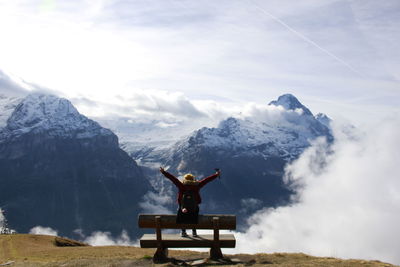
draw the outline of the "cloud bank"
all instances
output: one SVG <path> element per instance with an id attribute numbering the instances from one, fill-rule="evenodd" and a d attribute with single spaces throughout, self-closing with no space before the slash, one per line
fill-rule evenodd
<path id="1" fill-rule="evenodd" d="M 122 230 L 121 235 L 117 237 L 113 237 L 110 232 L 106 232 L 98 231 L 92 232 L 90 236 L 85 236 L 79 228 L 74 232 L 82 238 L 79 239 L 83 242 L 88 244 L 92 246 L 138 246 L 137 242 L 131 240 L 126 230 Z M 58 236 L 58 231 L 50 227 L 36 226 L 29 231 L 29 234 Z M 0 209 L 0 230 L 2 225 L 2 220 L 5 220 Z"/>
<path id="2" fill-rule="evenodd" d="M 96 116 L 100 117 L 105 115 L 110 116 L 116 115 L 124 117 L 129 117 L 137 119 L 141 117 L 144 117 L 148 119 L 154 119 L 161 118 L 165 119 L 178 117 L 182 119 L 185 118 L 200 118 L 207 115 L 193 105 L 193 103 L 182 93 L 178 92 L 170 92 L 163 90 L 136 90 L 136 91 L 122 95 L 109 96 L 105 97 L 100 96 L 96 96 L 92 98 L 71 98 L 72 102 L 82 110 L 89 116 Z"/>
<path id="3" fill-rule="evenodd" d="M 45 235 L 58 236 L 58 231 L 53 229 L 49 227 L 38 226 L 34 226 L 29 232 L 29 234 L 41 235 Z"/>
<path id="4" fill-rule="evenodd" d="M 301 252 L 314 255 L 381 260 L 400 264 L 400 227 L 400 181 L 398 173 L 400 158 L 399 146 L 400 126 L 400 119 L 396 117 L 382 122 L 361 132 L 335 127 L 334 132 L 337 141 L 330 147 L 322 138 L 318 140 L 298 159 L 286 168 L 286 182 L 297 189 L 296 203 L 291 206 L 260 210 L 249 219 L 250 225 L 247 232 L 238 234 L 237 250 L 241 252 Z"/>
<path id="5" fill-rule="evenodd" d="M 161 193 L 162 189 L 160 193 L 159 191 L 158 194 L 154 193 L 155 192 L 150 191 L 144 195 L 143 200 L 143 201 L 139 203 L 139 207 L 143 210 L 143 213 L 156 214 L 169 214 L 174 213 L 167 207 L 170 207 L 173 202 L 173 198 L 172 200 L 171 195 L 171 191 L 170 194 Z"/>
<path id="6" fill-rule="evenodd" d="M 93 246 L 138 246 L 138 243 L 130 240 L 130 238 L 126 230 L 122 230 L 120 237 L 113 238 L 110 232 L 102 232 L 100 231 L 94 232 L 89 236 L 84 239 L 83 242 Z"/>
<path id="7" fill-rule="evenodd" d="M 28 84 L 21 80 L 15 77 L 14 78 L 14 79 L 10 77 L 10 75 L 5 73 L 5 72 L 0 69 L 0 94 L 4 94 L 12 96 L 18 96 L 25 95 L 29 92 L 28 91 L 32 89 Z"/>

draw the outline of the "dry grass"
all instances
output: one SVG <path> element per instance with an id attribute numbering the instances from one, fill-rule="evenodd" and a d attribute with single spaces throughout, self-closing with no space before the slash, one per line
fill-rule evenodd
<path id="1" fill-rule="evenodd" d="M 143 249 L 135 247 L 119 247 L 115 246 L 101 247 L 93 247 L 71 240 L 58 238 L 51 236 L 20 234 L 15 235 L 0 235 L 0 265 L 5 262 L 14 261 L 10 266 L 39 267 L 45 266 L 82 267 L 91 266 L 102 267 L 153 266 L 151 258 L 155 249 Z M 250 255 L 246 254 L 232 255 L 228 255 L 232 259 L 238 259 L 234 266 L 297 266 L 302 267 L 315 266 L 326 266 L 339 267 L 352 266 L 375 267 L 388 267 L 392 265 L 376 261 L 350 260 L 342 260 L 334 258 L 314 257 L 302 254 L 273 253 L 275 254 L 260 254 Z M 169 257 L 181 260 L 159 266 L 169 266 L 187 264 L 197 259 L 206 259 L 209 253 L 203 253 L 186 250 L 171 250 Z M 202 265 L 221 265 L 221 263 L 209 261 Z M 234 265 L 234 263 L 225 262 L 224 266 Z M 56 245 L 57 243 L 62 245 L 61 247 Z"/>

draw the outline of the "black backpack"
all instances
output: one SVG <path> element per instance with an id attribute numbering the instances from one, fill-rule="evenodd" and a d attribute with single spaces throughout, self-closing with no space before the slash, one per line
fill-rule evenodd
<path id="1" fill-rule="evenodd" d="M 187 190 L 189 191 L 184 191 L 183 194 L 181 204 L 181 209 L 185 208 L 187 209 L 189 213 L 191 213 L 195 212 L 197 207 L 197 203 L 195 197 L 195 195 L 193 191 Z"/>

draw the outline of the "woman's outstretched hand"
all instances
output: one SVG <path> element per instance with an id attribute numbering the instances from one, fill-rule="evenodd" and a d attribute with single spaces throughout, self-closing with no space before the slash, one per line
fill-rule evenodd
<path id="1" fill-rule="evenodd" d="M 161 173 L 165 172 L 164 168 L 162 167 L 160 167 L 160 171 Z"/>
<path id="2" fill-rule="evenodd" d="M 215 169 L 217 174 L 218 174 L 219 177 L 221 174 L 221 170 L 219 169 Z"/>

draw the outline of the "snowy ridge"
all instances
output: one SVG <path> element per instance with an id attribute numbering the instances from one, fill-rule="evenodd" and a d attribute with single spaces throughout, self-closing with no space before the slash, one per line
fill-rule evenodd
<path id="1" fill-rule="evenodd" d="M 258 155 L 286 157 L 290 159 L 294 158 L 300 154 L 304 149 L 310 145 L 310 141 L 319 136 L 312 131 L 308 127 L 295 125 L 292 127 L 271 125 L 267 123 L 260 123 L 248 120 L 233 118 L 229 118 L 222 122 L 218 128 L 204 128 L 199 130 L 193 135 L 187 139 L 179 149 L 187 149 L 193 146 L 200 146 L 212 148 L 220 150 L 225 150 L 234 151 L 239 154 Z"/>
<path id="2" fill-rule="evenodd" d="M 268 144 L 270 149 L 275 150 L 274 147 L 279 147 L 285 150 L 290 150 L 294 147 L 303 147 L 307 140 L 312 137 L 304 128 L 296 131 L 287 127 L 272 126 L 266 123 L 259 123 L 248 120 L 229 118 L 221 123 L 218 128 L 206 129 L 199 131 L 195 138 L 202 139 L 203 144 L 210 147 L 235 148 L 254 148 L 264 144 Z"/>
<path id="3" fill-rule="evenodd" d="M 36 133 L 45 132 L 52 136 L 66 137 L 83 138 L 89 138 L 98 135 L 112 135 L 112 132 L 103 128 L 97 123 L 80 114 L 72 104 L 68 100 L 51 95 L 39 94 L 30 94 L 19 102 L 14 109 L 9 117 L 5 126 L 0 133 L 0 137 L 17 136 L 25 133 L 32 132 Z M 9 107 L 8 112 L 12 109 L 12 104 L 4 105 Z"/>
<path id="4" fill-rule="evenodd" d="M 260 156 L 266 158 L 274 156 L 290 160 L 294 159 L 308 147 L 311 141 L 320 136 L 325 136 L 328 140 L 332 139 L 329 128 L 316 119 L 308 109 L 304 106 L 292 95 L 283 95 L 277 101 L 273 101 L 270 105 L 278 106 L 279 114 L 275 114 L 273 120 L 270 116 L 264 121 L 259 118 L 248 117 L 246 118 L 237 118 L 231 117 L 223 121 L 215 128 L 201 128 L 189 136 L 173 145 L 170 149 L 163 152 L 157 151 L 159 156 L 164 160 L 168 161 L 176 155 L 191 154 L 200 149 L 206 149 L 210 151 L 219 151 L 216 153 L 226 153 L 237 156 L 241 155 L 252 156 Z M 149 153 L 150 158 L 156 158 L 155 153 Z"/>
<path id="5" fill-rule="evenodd" d="M 8 118 L 9 118 L 16 107 L 22 100 L 22 98 L 15 97 L 11 97 L 4 95 L 0 95 L 0 132 L 2 128 L 6 127 Z"/>

